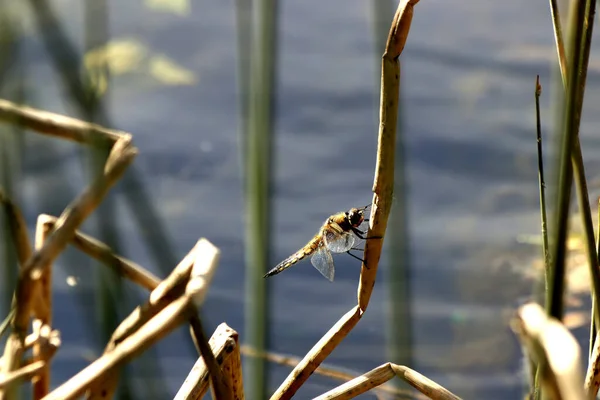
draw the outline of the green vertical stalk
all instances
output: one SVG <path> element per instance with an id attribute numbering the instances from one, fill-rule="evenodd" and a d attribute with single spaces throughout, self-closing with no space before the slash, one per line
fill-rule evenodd
<path id="1" fill-rule="evenodd" d="M 250 95 L 249 102 L 245 165 L 246 181 L 245 185 L 246 205 L 246 236 L 245 240 L 246 276 L 246 337 L 250 345 L 260 353 L 266 349 L 268 338 L 267 324 L 268 308 L 267 281 L 262 278 L 269 265 L 271 190 L 271 174 L 274 89 L 276 70 L 277 0 L 256 0 L 254 10 L 253 31 L 251 47 Z M 267 398 L 266 387 L 266 365 L 264 360 L 259 358 L 248 359 L 249 367 L 246 376 L 248 398 L 257 399 Z"/>
<path id="2" fill-rule="evenodd" d="M 547 294 L 546 305 L 548 314 L 562 321 L 564 307 L 563 303 L 564 289 L 566 245 L 568 226 L 568 216 L 573 179 L 572 150 L 578 133 L 579 123 L 576 110 L 579 87 L 579 75 L 581 56 L 581 43 L 585 10 L 585 2 L 574 0 L 572 4 L 570 27 L 570 35 L 568 81 L 566 108 L 563 118 L 563 129 L 560 146 L 557 203 L 557 215 L 554 222 L 556 227 L 553 232 L 552 255 L 550 273 L 550 286 Z"/>

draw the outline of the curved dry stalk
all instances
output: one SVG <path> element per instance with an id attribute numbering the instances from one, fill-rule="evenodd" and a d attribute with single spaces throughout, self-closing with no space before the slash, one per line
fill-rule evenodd
<path id="1" fill-rule="evenodd" d="M 105 128 L 99 125 L 86 122 L 80 120 L 14 103 L 6 100 L 0 99 L 0 120 L 16 124 L 22 127 L 27 128 L 45 134 L 81 143 L 90 144 L 96 144 L 103 140 L 110 145 L 122 138 L 130 137 L 131 135 L 125 132 Z"/>
<path id="2" fill-rule="evenodd" d="M 43 361 L 38 361 L 11 372 L 3 373 L 0 377 L 0 391 L 10 386 L 32 378 L 39 373 L 42 368 L 47 364 Z"/>
<path id="3" fill-rule="evenodd" d="M 552 399 L 582 400 L 586 398 L 583 387 L 583 377 L 581 369 L 580 349 L 578 343 L 566 327 L 557 319 L 547 316 L 543 308 L 535 303 L 529 303 L 519 308 L 518 312 L 511 322 L 511 326 L 532 357 L 536 360 L 541 372 L 541 381 L 543 392 Z"/>
<path id="4" fill-rule="evenodd" d="M 314 399 L 315 400 L 342 400 L 351 399 L 369 390 L 377 387 L 397 376 L 431 399 L 438 400 L 460 400 L 460 398 L 443 387 L 410 368 L 388 362 L 348 382 L 333 389 Z"/>
<path id="5" fill-rule="evenodd" d="M 420 0 L 401 0 L 399 4 L 391 27 L 382 61 L 381 98 L 377 161 L 373 189 L 374 193 L 368 237 L 384 237 L 392 202 L 394 179 L 394 159 L 399 89 L 400 68 L 398 59 L 404 47 L 412 19 L 413 7 Z M 374 284 L 379 260 L 384 239 L 366 240 L 364 259 L 369 267 L 362 265 L 360 280 L 358 288 L 358 304 L 343 316 L 309 352 L 290 374 L 270 399 L 290 399 L 325 358 L 330 354 L 352 329 L 360 319 L 368 305 Z"/>
<path id="6" fill-rule="evenodd" d="M 29 238 L 27 232 L 27 224 L 18 206 L 5 194 L 3 190 L 0 190 L 0 202 L 3 206 L 11 234 L 15 247 L 20 266 L 22 267 L 31 256 L 32 250 Z"/>
<path id="7" fill-rule="evenodd" d="M 138 329 L 114 347 L 111 351 L 105 352 L 102 356 L 45 397 L 46 400 L 68 400 L 80 396 L 89 388 L 105 380 L 106 376 L 126 362 L 148 348 L 197 312 L 196 308 L 197 302 L 203 295 L 211 278 L 205 274 L 214 272 L 219 258 L 219 250 L 204 239 L 200 241 L 203 245 L 197 255 L 191 275 L 191 279 L 187 283 L 183 294 L 160 310 L 157 314 Z M 225 396 L 220 398 L 230 398 L 225 390 Z"/>
<path id="8" fill-rule="evenodd" d="M 383 237 L 386 231 L 388 218 L 391 208 L 393 197 L 395 162 L 397 117 L 400 80 L 400 66 L 399 57 L 403 50 L 406 42 L 412 19 L 414 6 L 420 0 L 401 0 L 393 20 L 382 59 L 382 71 L 380 105 L 380 118 L 377 157 L 373 190 L 374 194 L 372 204 L 368 237 Z M 358 293 L 358 304 L 360 309 L 363 313 L 367 308 L 374 285 L 384 239 L 380 240 L 367 240 L 365 246 L 364 259 L 367 263 L 362 265 Z"/>
<path id="9" fill-rule="evenodd" d="M 27 330 L 28 322 L 33 301 L 32 297 L 44 269 L 48 267 L 50 264 L 67 245 L 77 227 L 88 217 L 99 204 L 110 189 L 122 175 L 133 160 L 137 154 L 137 149 L 132 146 L 129 138 L 124 138 L 116 142 L 109 156 L 104 173 L 100 176 L 77 198 L 66 208 L 57 222 L 55 230 L 51 233 L 41 249 L 35 251 L 25 265 L 20 274 L 16 289 L 17 307 L 13 324 L 13 328 L 18 337 L 23 339 Z"/>
<path id="10" fill-rule="evenodd" d="M 260 352 L 247 345 L 241 345 L 240 350 L 241 354 L 251 357 L 259 357 L 273 363 L 294 368 L 303 360 L 300 357 L 280 354 L 273 352 Z M 332 367 L 323 367 L 321 364 L 314 372 L 314 374 L 337 380 L 348 381 L 356 378 L 360 374 L 351 374 Z M 388 385 L 385 385 L 374 388 L 377 391 L 396 396 L 409 396 L 413 393 L 408 390 L 396 388 Z"/>
<path id="11" fill-rule="evenodd" d="M 148 290 L 153 290 L 160 284 L 160 279 L 146 269 L 132 261 L 115 254 L 108 245 L 98 240 L 79 231 L 76 231 L 70 243 L 79 250 L 113 269 L 119 275 Z M 47 214 L 42 214 L 38 217 L 38 221 L 41 219 L 48 229 L 53 230 L 58 218 Z"/>

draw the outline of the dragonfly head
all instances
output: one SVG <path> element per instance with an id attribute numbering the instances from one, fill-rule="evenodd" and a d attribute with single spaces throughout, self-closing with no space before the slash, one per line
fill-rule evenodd
<path id="1" fill-rule="evenodd" d="M 353 227 L 358 227 L 364 220 L 364 208 L 353 208 L 346 212 L 346 216 L 348 220 Z"/>

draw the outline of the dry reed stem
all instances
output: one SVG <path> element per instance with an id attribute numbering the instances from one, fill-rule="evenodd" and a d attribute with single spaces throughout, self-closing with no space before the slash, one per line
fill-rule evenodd
<path id="1" fill-rule="evenodd" d="M 443 387 L 410 368 L 388 362 L 348 382 L 333 389 L 314 399 L 315 400 L 334 400 L 350 399 L 377 387 L 397 376 L 431 399 L 438 400 L 459 400 L 461 399 Z"/>
<path id="2" fill-rule="evenodd" d="M 366 240 L 364 258 L 367 263 L 362 265 L 358 292 L 358 306 L 349 311 L 309 352 L 274 393 L 271 399 L 290 399 L 325 358 L 330 354 L 356 324 L 368 306 L 374 284 L 388 218 L 392 202 L 394 179 L 394 157 L 396 149 L 395 143 L 399 93 L 400 65 L 398 59 L 405 45 L 413 13 L 413 6 L 420 0 L 401 0 L 399 4 L 390 30 L 382 60 L 382 68 L 378 148 L 373 189 L 374 194 L 367 237 L 381 237 L 381 240 Z"/>
<path id="3" fill-rule="evenodd" d="M 196 362 L 177 393 L 174 398 L 176 400 L 193 400 L 202 399 L 208 389 L 209 377 L 210 374 L 204 359 L 201 356 Z M 217 363 L 221 365 L 226 364 L 229 359 L 233 354 L 236 347 L 238 347 L 238 333 L 225 323 L 221 323 L 210 338 L 209 343 L 212 352 L 216 357 Z"/>
<path id="4" fill-rule="evenodd" d="M 203 296 L 199 291 L 206 290 L 205 276 L 197 275 L 192 270 L 192 277 L 187 284 L 183 295 L 173 301 L 165 307 L 151 319 L 136 331 L 119 343 L 110 351 L 103 354 L 102 356 L 45 397 L 44 400 L 67 400 L 75 398 L 81 395 L 90 387 L 103 379 L 107 373 L 114 371 L 127 361 L 145 350 L 189 318 L 196 311 L 194 302 Z M 199 270 L 207 271 L 214 270 L 218 262 L 220 252 L 205 239 L 201 255 L 198 251 L 196 264 Z"/>
<path id="5" fill-rule="evenodd" d="M 273 352 L 260 352 L 247 345 L 241 345 L 240 350 L 241 354 L 251 357 L 259 357 L 273 363 L 294 368 L 303 360 L 300 357 L 280 354 Z M 321 365 L 312 373 L 322 376 L 341 381 L 349 381 L 359 376 L 359 374 L 350 374 L 331 367 L 324 367 Z M 412 396 L 414 399 L 414 393 L 409 390 L 396 388 L 389 385 L 384 385 L 374 388 L 375 391 L 393 395 L 398 397 L 401 396 Z M 427 399 L 424 395 L 420 397 Z"/>
<path id="6" fill-rule="evenodd" d="M 8 337 L 5 345 L 4 354 L 2 358 L 3 363 L 0 370 L 4 374 L 9 375 L 13 371 L 17 370 L 20 366 L 20 363 L 24 350 L 23 344 L 18 335 L 11 334 Z M 19 381 L 10 380 L 0 391 L 0 400 L 11 399 L 16 399 L 16 387 L 12 385 Z"/>
<path id="7" fill-rule="evenodd" d="M 23 127 L 45 134 L 81 143 L 89 144 L 96 143 L 100 140 L 104 141 L 106 144 L 111 145 L 123 137 L 131 137 L 128 133 L 116 130 L 108 129 L 101 126 L 61 115 L 13 103 L 6 100 L 0 99 L 0 120 L 16 124 Z"/>
<path id="8" fill-rule="evenodd" d="M 216 263 L 209 264 L 203 261 L 211 257 L 214 247 L 205 239 L 200 239 L 192 249 L 165 280 L 155 285 L 155 289 L 150 294 L 150 299 L 145 305 L 137 307 L 117 328 L 113 334 L 105 350 L 105 354 L 113 350 L 118 344 L 137 330 L 159 312 L 171 301 L 181 296 L 189 285 L 190 280 L 201 286 L 197 288 L 193 306 L 202 304 L 204 298 L 199 296 L 204 296 L 207 290 L 217 265 Z M 202 349 L 209 349 L 201 352 L 211 367 L 211 377 L 219 382 L 212 386 L 220 393 L 224 392 L 220 371 L 209 348 L 201 326 L 201 322 L 196 312 L 190 312 L 190 322 L 194 342 Z M 101 399 L 110 398 L 116 389 L 119 376 L 118 371 L 111 371 L 104 377 L 96 382 L 90 389 L 87 399 Z"/>
<path id="9" fill-rule="evenodd" d="M 4 209 L 11 234 L 15 247 L 18 260 L 21 267 L 23 267 L 31 255 L 32 251 L 30 242 L 27 231 L 27 224 L 18 206 L 12 202 L 4 192 L 5 191 L 0 190 L 0 201 Z"/>
<path id="10" fill-rule="evenodd" d="M 146 289 L 151 290 L 155 289 L 160 282 L 160 279 L 144 268 L 132 261 L 117 255 L 105 244 L 98 240 L 75 230 L 75 234 L 72 238 L 70 243 L 79 250 L 113 269 L 119 275 Z M 42 214 L 38 218 L 43 220 L 49 229 L 53 229 L 58 218 L 53 216 Z"/>
<path id="11" fill-rule="evenodd" d="M 22 270 L 26 262 L 31 256 L 32 251 L 30 241 L 27 232 L 27 224 L 18 206 L 9 199 L 4 192 L 0 190 L 0 201 L 4 210 L 16 251 L 20 269 Z M 13 348 L 5 348 L 5 351 L 0 368 L 4 373 L 8 373 L 20 367 L 20 360 L 24 350 L 19 343 L 18 347 L 16 340 L 7 341 L 6 346 L 17 346 Z M 4 399 L 6 394 L 12 391 L 9 387 L 6 392 L 0 390 L 0 399 Z M 12 309 L 16 308 L 16 299 L 13 294 Z"/>
<path id="12" fill-rule="evenodd" d="M 231 388 L 232 398 L 234 400 L 244 400 L 245 396 L 244 393 L 242 368 L 240 348 L 236 337 L 233 339 L 236 340 L 236 344 L 230 356 L 224 361 L 222 366 L 223 376 L 226 383 L 227 387 Z"/>
<path id="13" fill-rule="evenodd" d="M 39 290 L 37 296 L 33 313 L 37 319 L 34 325 L 34 332 L 36 332 L 36 323 L 41 331 L 41 325 L 51 326 L 52 317 L 52 264 L 49 264 L 43 271 L 40 278 Z M 44 366 L 32 380 L 33 388 L 33 396 L 34 400 L 38 400 L 42 398 L 49 392 L 50 382 L 50 373 L 49 362 L 46 362 Z M 35 250 L 39 251 L 42 247 L 50 232 L 48 228 L 44 223 L 44 218 L 40 216 L 37 221 L 35 237 Z M 33 346 L 33 354 L 34 360 L 39 361 L 45 360 L 44 347 L 41 342 Z"/>
<path id="14" fill-rule="evenodd" d="M 398 112 L 398 104 L 400 80 L 400 64 L 399 57 L 404 48 L 413 16 L 413 6 L 420 0 L 401 0 L 393 20 L 382 59 L 382 64 L 379 131 L 377 157 L 373 190 L 374 194 L 372 204 L 368 236 L 383 237 L 385 233 L 393 198 L 396 142 L 396 132 Z M 367 263 L 362 265 L 358 293 L 358 304 L 363 313 L 367 308 L 374 285 L 384 239 L 379 240 L 367 240 L 365 246 L 364 259 Z"/>
<path id="15" fill-rule="evenodd" d="M 19 384 L 21 381 L 30 379 L 36 375 L 47 364 L 43 361 L 36 361 L 17 370 L 0 375 L 0 390 L 3 390 L 8 387 L 14 385 Z"/>
<path id="16" fill-rule="evenodd" d="M 580 350 L 577 342 L 566 327 L 558 320 L 548 317 L 542 307 L 534 303 L 529 303 L 519 308 L 517 314 L 511 322 L 511 326 L 538 365 L 541 370 L 541 381 L 543 393 L 551 399 L 586 400 L 583 382 L 583 377 L 581 369 Z"/>
<path id="17" fill-rule="evenodd" d="M 21 272 L 18 280 L 16 293 L 17 305 L 16 313 L 13 324 L 14 334 L 23 339 L 26 332 L 32 304 L 32 297 L 42 273 L 66 246 L 77 228 L 99 204 L 110 189 L 122 175 L 137 154 L 137 150 L 131 145 L 129 138 L 117 140 L 109 155 L 103 175 L 99 176 L 86 190 L 67 207 L 58 220 L 54 230 L 49 236 L 41 249 L 35 251 Z"/>
<path id="18" fill-rule="evenodd" d="M 597 336 L 594 345 L 587 371 L 585 381 L 584 388 L 590 399 L 596 398 L 600 385 L 600 341 Z"/>

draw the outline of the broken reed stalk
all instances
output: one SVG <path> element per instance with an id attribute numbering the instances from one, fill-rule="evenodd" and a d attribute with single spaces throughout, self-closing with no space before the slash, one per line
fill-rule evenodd
<path id="1" fill-rule="evenodd" d="M 32 252 L 31 244 L 27 232 L 27 224 L 18 206 L 8 197 L 4 191 L 0 189 L 0 202 L 4 211 L 9 227 L 10 232 L 15 248 L 20 269 L 22 268 L 30 257 Z M 0 327 L 0 337 L 3 336 L 4 332 L 11 322 L 16 309 L 14 293 L 10 311 L 7 317 L 2 323 Z"/>
<path id="2" fill-rule="evenodd" d="M 71 239 L 70 243 L 80 251 L 108 266 L 120 276 L 129 280 L 150 291 L 156 288 L 160 282 L 160 279 L 150 272 L 134 262 L 123 257 L 117 255 L 105 244 L 89 236 L 76 230 L 74 235 Z M 41 219 L 48 229 L 53 230 L 58 218 L 45 214 L 38 216 L 38 221 Z"/>
<path id="3" fill-rule="evenodd" d="M 293 368 L 297 366 L 302 360 L 300 357 L 280 354 L 273 352 L 260 352 L 247 345 L 240 345 L 240 353 L 249 357 L 259 357 L 273 363 Z M 336 380 L 345 381 L 349 381 L 361 375 L 358 374 L 351 374 L 332 367 L 324 367 L 321 365 L 312 373 L 318 375 Z M 396 388 L 389 385 L 384 385 L 374 388 L 375 391 L 392 395 L 398 397 L 414 397 L 415 392 L 405 389 Z"/>
<path id="4" fill-rule="evenodd" d="M 581 368 L 580 349 L 578 343 L 569 331 L 559 320 L 547 316 L 542 307 L 534 303 L 529 303 L 519 308 L 511 323 L 512 328 L 528 351 L 536 360 L 539 367 L 542 388 L 547 398 L 556 399 L 565 399 L 582 400 L 586 398 L 583 387 L 583 378 Z"/>
<path id="5" fill-rule="evenodd" d="M 436 400 L 459 400 L 461 399 L 443 387 L 417 372 L 407 367 L 388 362 L 364 374 L 317 397 L 313 400 L 343 400 L 355 398 L 359 395 L 377 387 L 397 376 L 431 399 Z"/>
<path id="6" fill-rule="evenodd" d="M 40 278 L 39 291 L 33 307 L 33 313 L 38 322 L 44 325 L 51 326 L 52 322 L 52 262 L 43 271 Z M 32 380 L 33 386 L 33 396 L 34 400 L 38 400 L 44 397 L 48 393 L 50 385 L 50 373 L 49 362 L 46 362 L 44 366 L 36 377 Z M 40 216 L 37 221 L 35 236 L 35 250 L 38 251 L 42 248 L 50 232 L 49 228 L 44 223 L 44 218 Z M 33 356 L 36 361 L 44 359 L 43 347 L 39 344 L 33 347 Z"/>
<path id="7" fill-rule="evenodd" d="M 66 400 L 75 398 L 83 394 L 86 390 L 104 379 L 106 375 L 120 367 L 127 361 L 145 350 L 170 332 L 197 312 L 196 307 L 202 303 L 212 275 L 218 263 L 219 255 L 219 250 L 206 240 L 201 238 L 201 245 L 196 248 L 194 264 L 190 277 L 181 296 L 172 301 L 138 329 L 102 356 L 45 397 L 46 400 Z M 229 398 L 227 391 L 224 398 Z"/>
<path id="8" fill-rule="evenodd" d="M 209 284 L 214 273 L 214 269 L 210 270 L 200 271 L 201 264 L 196 264 L 198 254 L 210 253 L 212 246 L 206 239 L 200 239 L 192 249 L 174 269 L 168 277 L 157 285 L 150 294 L 148 302 L 142 306 L 138 306 L 129 316 L 125 318 L 115 330 L 104 352 L 105 355 L 111 353 L 118 345 L 137 331 L 152 319 L 172 301 L 183 295 L 189 285 L 189 281 L 193 278 L 196 282 L 200 282 L 201 277 L 191 275 L 195 270 L 197 275 L 202 271 L 203 288 L 195 296 L 198 305 L 202 303 Z M 222 374 L 206 341 L 197 312 L 190 312 L 190 323 L 192 327 L 192 335 L 202 351 L 201 354 L 209 366 L 213 388 L 218 395 L 226 396 L 227 391 L 223 384 Z M 116 389 L 119 377 L 118 370 L 111 370 L 102 379 L 98 379 L 90 389 L 89 399 L 106 398 L 107 394 L 112 394 Z M 209 266 L 216 268 L 216 263 Z"/>
<path id="9" fill-rule="evenodd" d="M 211 337 L 208 343 L 212 353 L 214 354 L 219 365 L 224 369 L 226 365 L 231 365 L 232 371 L 226 371 L 225 374 L 231 374 L 232 379 L 226 379 L 233 384 L 229 387 L 235 392 L 240 393 L 242 381 L 241 378 L 241 365 L 239 371 L 235 372 L 233 369 L 236 362 L 229 363 L 230 358 L 237 357 L 235 354 L 239 348 L 238 333 L 225 323 L 221 323 L 217 328 Z M 175 394 L 174 400 L 202 399 L 209 387 L 209 379 L 210 373 L 204 358 L 200 357 L 193 366 L 176 395 Z M 232 378 L 235 376 L 239 378 L 237 382 Z M 244 397 L 238 395 L 235 399 Z"/>
<path id="10" fill-rule="evenodd" d="M 37 375 L 45 366 L 46 362 L 42 361 L 38 361 L 31 364 L 22 367 L 17 370 L 9 372 L 3 373 L 0 377 L 0 390 L 4 390 L 10 386 L 20 384 L 23 380 L 28 380 Z"/>
<path id="11" fill-rule="evenodd" d="M 86 122 L 65 116 L 13 103 L 6 100 L 0 99 L 0 121 L 3 121 L 16 124 L 21 127 L 33 130 L 44 134 L 85 144 L 95 144 L 103 142 L 111 146 L 121 138 L 130 136 L 128 133 L 116 130 L 108 129 L 96 124 Z"/>
<path id="12" fill-rule="evenodd" d="M 28 235 L 26 222 L 18 206 L 0 189 L 0 201 L 4 210 L 14 244 L 18 260 L 21 267 L 25 264 L 30 257 L 32 252 L 31 244 Z"/>
<path id="13" fill-rule="evenodd" d="M 366 240 L 364 258 L 366 265 L 362 264 L 358 293 L 358 304 L 344 315 L 309 352 L 290 374 L 270 399 L 289 399 L 352 329 L 356 325 L 367 308 L 374 284 L 389 212 L 391 208 L 394 182 L 394 158 L 400 73 L 399 57 L 405 45 L 413 14 L 413 7 L 419 0 L 401 0 L 394 17 L 382 59 L 382 68 L 378 149 L 373 190 L 374 194 L 367 237 L 378 237 L 382 239 Z"/>
<path id="14" fill-rule="evenodd" d="M 16 292 L 17 308 L 13 324 L 14 333 L 22 339 L 26 332 L 33 300 L 32 296 L 42 273 L 66 246 L 76 229 L 99 204 L 110 189 L 122 175 L 137 154 L 137 149 L 130 144 L 131 140 L 129 136 L 117 141 L 112 149 L 103 174 L 98 177 L 88 188 L 66 208 L 57 222 L 54 230 L 50 235 L 42 248 L 35 251 L 24 267 L 20 274 Z"/>

